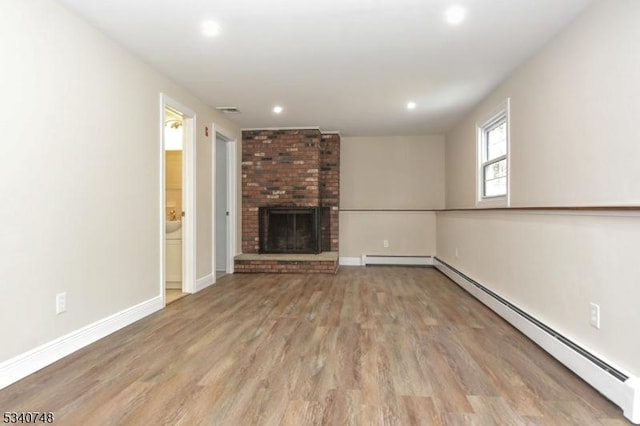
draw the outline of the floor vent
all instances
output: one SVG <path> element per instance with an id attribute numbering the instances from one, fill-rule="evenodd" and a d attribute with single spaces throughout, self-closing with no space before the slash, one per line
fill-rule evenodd
<path id="1" fill-rule="evenodd" d="M 624 415 L 635 424 L 640 424 L 640 380 L 624 372 L 572 341 L 502 297 L 435 256 L 433 263 L 437 269 L 456 283 L 503 318 L 583 379 L 601 393 L 623 409 Z"/>

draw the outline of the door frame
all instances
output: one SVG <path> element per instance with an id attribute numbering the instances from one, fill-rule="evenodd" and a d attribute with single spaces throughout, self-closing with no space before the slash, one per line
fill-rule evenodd
<path id="1" fill-rule="evenodd" d="M 195 290 L 195 263 L 196 241 L 195 236 L 196 232 L 195 213 L 196 209 L 195 196 L 195 169 L 196 147 L 195 139 L 196 113 L 191 109 L 164 93 L 160 93 L 160 207 L 159 211 L 160 221 L 160 250 L 161 256 L 160 289 L 161 296 L 165 306 L 165 286 L 166 250 L 165 246 L 166 236 L 165 228 L 166 214 L 166 187 L 164 113 L 166 106 L 183 113 L 184 142 L 182 160 L 182 174 L 183 210 L 186 214 L 182 218 L 183 223 L 182 246 L 182 292 L 192 294 Z"/>
<path id="2" fill-rule="evenodd" d="M 212 272 L 214 276 L 214 284 L 216 281 L 216 274 L 217 270 L 216 259 L 216 181 L 216 149 L 218 134 L 223 138 L 226 144 L 227 162 L 227 207 L 229 214 L 226 221 L 226 230 L 227 252 L 225 273 L 234 273 L 234 260 L 237 244 L 236 240 L 237 234 L 236 230 L 237 224 L 237 140 L 232 133 L 223 128 L 223 127 L 212 122 L 212 155 L 211 159 L 212 165 L 212 252 Z"/>

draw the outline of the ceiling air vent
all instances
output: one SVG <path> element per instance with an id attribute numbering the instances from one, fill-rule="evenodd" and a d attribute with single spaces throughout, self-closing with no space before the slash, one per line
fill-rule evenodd
<path id="1" fill-rule="evenodd" d="M 239 109 L 237 107 L 231 106 L 219 106 L 221 107 L 216 107 L 217 110 L 223 113 L 228 114 L 239 114 L 241 113 Z"/>

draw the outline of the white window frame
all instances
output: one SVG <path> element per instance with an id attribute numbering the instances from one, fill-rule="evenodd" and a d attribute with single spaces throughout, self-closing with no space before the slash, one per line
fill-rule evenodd
<path id="1" fill-rule="evenodd" d="M 486 208 L 497 207 L 510 207 L 510 180 L 511 176 L 510 147 L 510 99 L 507 98 L 492 110 L 481 122 L 476 125 L 477 144 L 476 145 L 476 207 L 482 207 Z M 496 162 L 506 160 L 507 179 L 506 188 L 506 194 L 498 196 L 484 196 L 484 167 L 489 164 Z M 506 152 L 504 155 L 489 161 L 486 160 L 487 144 L 487 134 L 497 123 L 497 122 L 504 120 L 506 124 Z"/>

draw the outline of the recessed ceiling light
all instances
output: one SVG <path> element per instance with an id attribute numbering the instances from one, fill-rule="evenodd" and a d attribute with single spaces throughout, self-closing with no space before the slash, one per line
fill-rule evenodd
<path id="1" fill-rule="evenodd" d="M 416 103 L 414 102 L 408 102 L 406 107 L 408 108 L 406 109 L 412 110 L 416 108 Z"/>
<path id="2" fill-rule="evenodd" d="M 274 106 L 273 111 L 274 113 L 279 114 L 283 111 L 283 107 L 279 106 Z"/>
<path id="3" fill-rule="evenodd" d="M 448 8 L 445 12 L 445 17 L 447 22 L 452 25 L 456 25 L 461 23 L 465 19 L 466 15 L 466 9 L 459 5 L 453 5 Z"/>
<path id="4" fill-rule="evenodd" d="M 203 22 L 202 27 L 202 34 L 208 37 L 214 37 L 220 34 L 220 27 L 218 23 L 210 20 L 208 21 Z"/>

